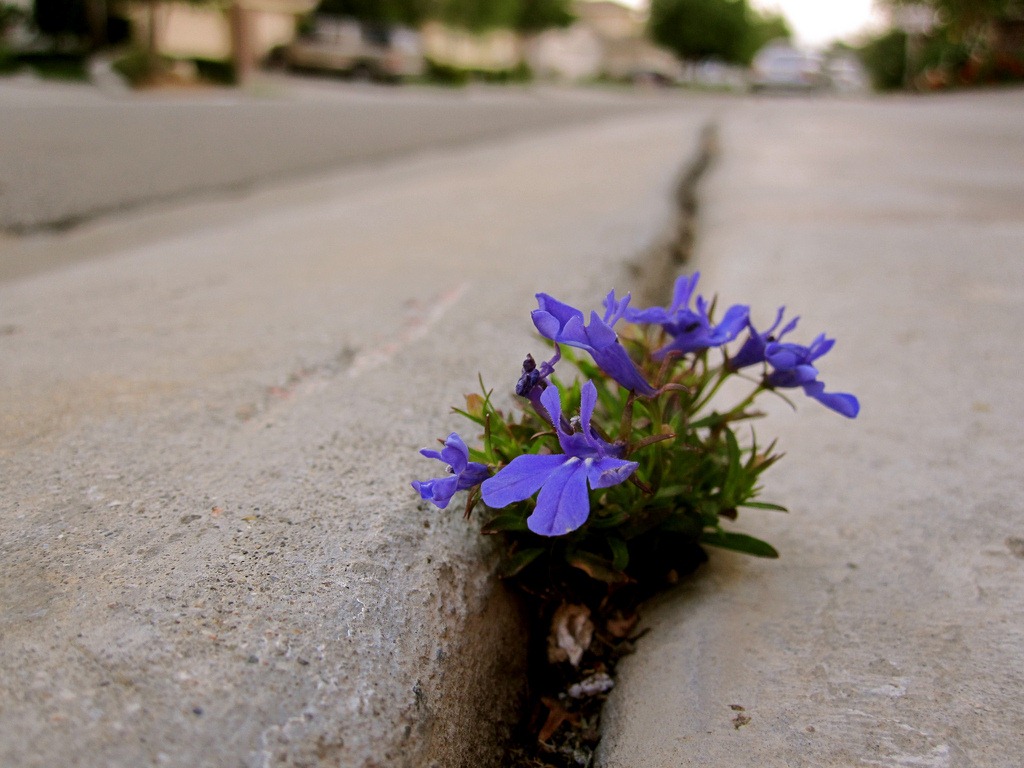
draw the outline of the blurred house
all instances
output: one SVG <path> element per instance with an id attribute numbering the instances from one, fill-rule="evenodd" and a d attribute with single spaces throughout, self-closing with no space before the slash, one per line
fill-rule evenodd
<path id="1" fill-rule="evenodd" d="M 572 12 L 577 19 L 605 40 L 613 40 L 642 37 L 644 32 L 645 18 L 639 11 L 612 0 L 578 0 L 572 4 Z"/>
<path id="2" fill-rule="evenodd" d="M 646 19 L 641 12 L 611 0 L 577 0 L 572 9 L 577 21 L 567 29 L 551 29 L 526 39 L 510 28 L 474 33 L 435 21 L 424 24 L 417 36 L 418 54 L 435 64 L 464 71 L 501 73 L 514 70 L 526 63 L 538 78 L 577 81 L 602 78 L 626 81 L 677 82 L 682 77 L 682 65 L 672 53 L 653 44 L 644 36 Z M 182 0 L 122 0 L 123 15 L 131 21 L 132 35 L 140 47 L 148 48 L 152 39 L 155 52 L 173 59 L 233 60 L 243 70 L 266 60 L 275 49 L 310 54 L 291 64 L 345 71 L 359 65 L 351 53 L 320 52 L 315 33 L 296 43 L 297 20 L 313 12 L 319 0 L 217 0 L 200 4 Z M 321 53 L 335 57 L 325 68 L 311 62 Z"/>
<path id="3" fill-rule="evenodd" d="M 142 0 L 128 0 L 124 4 L 125 14 L 131 23 L 133 37 L 140 46 L 147 46 L 150 39 L 154 40 L 156 52 L 169 58 L 225 61 L 244 56 L 251 63 L 264 60 L 274 48 L 290 43 L 294 39 L 297 19 L 313 10 L 319 0 L 237 0 L 194 4 L 181 0 L 161 0 L 153 3 Z"/>
<path id="4" fill-rule="evenodd" d="M 480 33 L 475 33 L 451 27 L 438 22 L 429 22 L 421 29 L 423 54 L 433 63 L 457 69 L 480 72 L 497 72 L 513 70 L 521 64 L 523 59 L 521 39 L 516 32 L 506 29 L 498 29 Z"/>
<path id="5" fill-rule="evenodd" d="M 525 43 L 525 58 L 535 75 L 542 78 L 575 81 L 604 77 L 616 80 L 675 82 L 682 76 L 682 66 L 673 53 L 650 42 L 644 35 L 645 19 L 639 11 L 609 0 L 580 0 L 571 8 L 578 21 L 566 29 L 551 29 L 534 36 Z"/>
<path id="6" fill-rule="evenodd" d="M 604 56 L 604 46 L 601 39 L 593 29 L 582 23 L 577 23 L 565 29 L 551 29 L 538 34 L 526 42 L 525 51 L 527 62 L 536 77 L 553 80 L 578 81 L 595 78 L 601 73 Z"/>

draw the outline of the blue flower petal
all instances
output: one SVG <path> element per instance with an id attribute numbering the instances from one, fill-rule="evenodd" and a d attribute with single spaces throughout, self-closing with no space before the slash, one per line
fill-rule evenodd
<path id="1" fill-rule="evenodd" d="M 736 304 L 729 308 L 715 329 L 713 346 L 718 346 L 732 341 L 746 325 L 750 311 L 749 306 Z"/>
<path id="2" fill-rule="evenodd" d="M 584 437 L 591 446 L 600 450 L 599 445 L 594 439 L 591 430 L 590 424 L 593 412 L 597 403 L 597 391 L 595 386 L 592 381 L 588 380 L 583 386 L 581 390 L 580 415 L 581 432 Z"/>
<path id="3" fill-rule="evenodd" d="M 541 335 L 554 341 L 589 350 L 590 346 L 586 331 L 583 314 L 580 310 L 563 303 L 546 294 L 536 294 L 539 308 L 531 313 L 534 324 Z"/>
<path id="4" fill-rule="evenodd" d="M 447 477 L 413 482 L 411 486 L 420 493 L 422 499 L 430 501 L 441 509 L 445 509 L 453 496 L 457 492 L 459 479 L 457 475 L 452 475 Z"/>
<path id="5" fill-rule="evenodd" d="M 639 467 L 638 463 L 610 457 L 591 460 L 588 470 L 588 477 L 591 488 L 596 489 L 610 487 L 625 481 Z"/>
<path id="6" fill-rule="evenodd" d="M 459 435 L 453 432 L 448 436 L 441 451 L 423 449 L 419 452 L 426 457 L 442 461 L 449 466 L 451 474 L 445 477 L 422 481 L 416 481 L 411 484 L 420 494 L 422 499 L 431 501 L 441 509 L 445 509 L 456 491 L 470 489 L 483 481 L 490 473 L 489 468 L 480 462 L 469 462 L 469 452 L 465 443 Z"/>
<path id="7" fill-rule="evenodd" d="M 803 386 L 804 392 L 809 396 L 831 409 L 849 418 L 854 418 L 858 415 L 860 407 L 858 399 L 854 395 L 846 393 L 826 393 L 822 382 L 814 381 Z"/>
<path id="8" fill-rule="evenodd" d="M 631 309 L 627 310 L 624 316 L 627 321 L 636 324 L 666 324 L 672 321 L 668 312 L 663 307 L 652 307 L 643 310 Z"/>
<path id="9" fill-rule="evenodd" d="M 605 314 L 602 319 L 605 324 L 612 327 L 625 315 L 631 300 L 631 294 L 627 293 L 625 297 L 620 301 L 616 300 L 614 288 L 604 300 Z"/>
<path id="10" fill-rule="evenodd" d="M 776 370 L 771 373 L 766 377 L 766 381 L 769 386 L 783 388 L 787 388 L 803 386 L 816 380 L 819 372 L 814 366 L 808 365 L 799 365 L 793 368 Z"/>
<path id="11" fill-rule="evenodd" d="M 674 339 L 653 354 L 654 359 L 661 359 L 671 352 L 686 354 L 722 345 L 734 339 L 747 322 L 749 308 L 744 305 L 735 305 L 729 308 L 722 321 L 716 327 L 711 324 L 709 316 L 709 303 L 703 296 L 696 296 L 695 309 L 690 309 L 689 304 L 699 279 L 699 272 L 690 277 L 682 276 L 676 279 L 672 303 L 667 309 L 656 307 L 643 310 L 626 309 L 624 318 L 633 323 L 657 323 Z"/>
<path id="12" fill-rule="evenodd" d="M 447 463 L 455 474 L 459 474 L 465 470 L 468 464 L 468 459 L 469 455 L 467 446 L 458 434 L 453 432 L 449 436 L 445 442 L 445 447 L 441 452 L 441 460 Z"/>
<path id="13" fill-rule="evenodd" d="M 539 293 L 535 295 L 538 301 L 538 311 L 547 313 L 554 317 L 561 326 L 566 325 L 572 318 L 577 317 L 582 323 L 583 317 L 583 313 L 579 310 L 544 293 Z"/>
<path id="14" fill-rule="evenodd" d="M 591 312 L 590 324 L 586 329 L 587 338 L 592 348 L 599 348 L 618 343 L 618 337 L 614 330 L 608 325 L 603 320 L 595 311 Z"/>
<path id="15" fill-rule="evenodd" d="M 567 534 L 578 528 L 586 522 L 590 512 L 587 484 L 587 467 L 585 462 L 578 458 L 570 458 L 547 477 L 540 492 L 535 509 L 527 520 L 527 527 L 536 534 L 546 536 L 555 536 Z"/>
<path id="16" fill-rule="evenodd" d="M 598 366 L 615 381 L 625 388 L 644 396 L 653 395 L 656 391 L 646 380 L 629 356 L 624 347 L 616 341 L 613 345 L 594 350 L 590 353 Z"/>
<path id="17" fill-rule="evenodd" d="M 501 508 L 515 502 L 529 498 L 541 488 L 552 474 L 571 458 L 563 454 L 536 455 L 528 454 L 516 457 L 496 474 L 483 482 L 481 486 L 482 498 L 487 505 L 493 508 Z"/>
<path id="18" fill-rule="evenodd" d="M 588 351 L 602 370 L 622 386 L 643 395 L 651 395 L 656 391 L 648 384 L 619 341 L 612 327 L 595 312 L 591 312 L 591 321 L 589 326 L 584 325 L 584 317 L 581 311 L 561 302 L 546 294 L 538 293 L 537 297 L 539 308 L 532 313 L 532 319 L 539 333 L 552 341 Z M 617 321 L 619 312 L 627 312 L 628 297 L 621 302 L 615 302 L 613 292 L 605 301 L 609 318 Z"/>
<path id="19" fill-rule="evenodd" d="M 808 349 L 809 362 L 822 356 L 832 349 L 835 343 L 835 339 L 828 339 L 825 334 L 821 334 L 814 339 Z"/>
<path id="20" fill-rule="evenodd" d="M 809 348 L 795 344 L 771 342 L 766 345 L 765 358 L 772 367 L 777 370 L 789 370 L 810 362 Z"/>

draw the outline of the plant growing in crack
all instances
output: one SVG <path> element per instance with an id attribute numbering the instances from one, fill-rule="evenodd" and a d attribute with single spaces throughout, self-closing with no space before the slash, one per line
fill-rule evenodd
<path id="1" fill-rule="evenodd" d="M 466 396 L 465 408 L 455 408 L 481 431 L 479 447 L 470 447 L 454 432 L 439 451 L 421 451 L 448 466 L 446 477 L 412 483 L 422 498 L 444 509 L 457 491 L 468 490 L 465 515 L 482 506 L 482 533 L 499 537 L 502 554 L 499 572 L 533 601 L 540 639 L 536 653 L 544 667 L 535 732 L 547 762 L 534 755 L 526 765 L 583 765 L 597 734 L 597 718 L 618 657 L 629 650 L 639 602 L 676 581 L 706 559 L 705 545 L 773 559 L 779 555 L 770 544 L 731 528 L 742 508 L 786 511 L 760 498 L 762 474 L 780 458 L 774 443 L 760 444 L 750 422 L 764 415 L 754 405 L 764 395 L 784 398 L 796 388 L 842 417 L 855 418 L 860 406 L 853 394 L 826 391 L 816 364 L 835 344 L 822 333 L 805 346 L 785 339 L 797 329 L 797 317 L 785 323 L 781 307 L 771 327 L 758 331 L 745 304 L 732 305 L 715 321 L 715 302 L 695 294 L 699 275 L 679 277 L 669 306 L 638 309 L 609 292 L 602 313 L 584 313 L 542 292 L 531 318 L 538 332 L 554 346 L 551 358 L 539 364 L 528 354 L 515 387 L 519 408 L 507 411 L 495 407 L 490 390 Z"/>

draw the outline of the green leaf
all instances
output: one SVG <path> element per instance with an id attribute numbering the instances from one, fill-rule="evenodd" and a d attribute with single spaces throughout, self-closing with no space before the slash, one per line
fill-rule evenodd
<path id="1" fill-rule="evenodd" d="M 726 440 L 728 460 L 728 471 L 730 479 L 735 478 L 740 472 L 742 468 L 742 453 L 737 439 L 733 430 L 726 427 L 724 433 Z"/>
<path id="2" fill-rule="evenodd" d="M 615 527 L 626 521 L 629 515 L 625 510 L 619 510 L 604 516 L 592 516 L 588 522 L 588 527 L 596 529 L 601 529 Z"/>
<path id="3" fill-rule="evenodd" d="M 526 520 L 524 515 L 511 512 L 507 512 L 498 515 L 484 524 L 481 529 L 481 534 L 492 534 L 505 531 L 523 531 L 527 530 Z"/>
<path id="4" fill-rule="evenodd" d="M 608 583 L 623 583 L 629 581 L 629 577 L 614 567 L 613 563 L 588 551 L 577 550 L 566 553 L 566 561 L 572 566 L 584 571 L 593 579 Z"/>
<path id="5" fill-rule="evenodd" d="M 678 485 L 666 486 L 659 489 L 654 496 L 654 501 L 660 501 L 674 498 L 685 494 L 692 493 L 692 489 L 686 486 Z"/>
<path id="6" fill-rule="evenodd" d="M 746 534 L 722 531 L 713 531 L 703 533 L 700 540 L 702 543 L 755 556 L 774 559 L 779 557 L 779 553 L 768 543 Z"/>
<path id="7" fill-rule="evenodd" d="M 629 550 L 626 542 L 617 537 L 609 536 L 606 540 L 609 547 L 612 553 L 612 567 L 617 571 L 624 571 L 629 563 Z"/>
<path id="8" fill-rule="evenodd" d="M 672 514 L 661 526 L 659 530 L 668 533 L 678 533 L 692 536 L 698 533 L 702 527 L 700 518 L 684 514 Z"/>
<path id="9" fill-rule="evenodd" d="M 484 419 L 482 415 L 475 415 L 465 410 L 453 406 L 452 411 L 457 414 L 462 416 L 482 426 L 484 423 Z"/>
<path id="10" fill-rule="evenodd" d="M 774 503 L 754 501 L 747 501 L 740 504 L 740 506 L 752 508 L 763 509 L 784 512 L 789 512 L 788 508 Z"/>
<path id="11" fill-rule="evenodd" d="M 542 548 L 530 548 L 519 551 L 508 557 L 503 559 L 497 570 L 499 578 L 509 578 L 515 576 L 546 551 Z"/>
<path id="12" fill-rule="evenodd" d="M 728 416 L 713 412 L 710 415 L 695 421 L 690 422 L 689 427 L 690 429 L 694 430 L 718 426 L 728 420 Z"/>

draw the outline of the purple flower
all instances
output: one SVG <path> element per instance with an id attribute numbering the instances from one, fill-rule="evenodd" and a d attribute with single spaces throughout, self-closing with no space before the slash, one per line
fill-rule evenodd
<path id="1" fill-rule="evenodd" d="M 807 395 L 829 408 L 849 418 L 855 418 L 859 412 L 859 402 L 854 395 L 846 393 L 828 393 L 824 391 L 825 384 L 817 380 L 818 371 L 811 363 L 828 352 L 835 343 L 835 339 L 828 339 L 821 333 L 809 346 L 788 343 L 772 342 L 767 344 L 764 357 L 773 370 L 765 377 L 765 383 L 770 387 L 790 388 L 801 387 Z"/>
<path id="2" fill-rule="evenodd" d="M 623 317 L 629 322 L 660 324 L 673 340 L 653 354 L 657 360 L 672 351 L 684 354 L 719 346 L 733 340 L 747 323 L 750 308 L 744 305 L 734 305 L 727 310 L 721 322 L 716 326 L 712 325 L 709 318 L 709 303 L 701 296 L 697 296 L 694 309 L 688 308 L 700 275 L 698 271 L 690 277 L 680 276 L 675 283 L 672 303 L 668 308 L 654 307 L 642 310 L 625 309 Z"/>
<path id="3" fill-rule="evenodd" d="M 846 393 L 826 393 L 824 384 L 817 379 L 819 372 L 813 362 L 829 352 L 836 341 L 821 334 L 808 346 L 780 341 L 784 336 L 795 329 L 799 318 L 794 318 L 776 334 L 775 330 L 781 324 L 784 312 L 783 307 L 778 310 L 774 324 L 764 332 L 758 332 L 748 320 L 750 335 L 738 352 L 730 361 L 730 366 L 736 370 L 753 364 L 766 363 L 771 369 L 765 376 L 764 385 L 771 388 L 802 388 L 807 395 L 833 410 L 849 418 L 855 418 L 859 412 L 859 402 L 854 395 Z"/>
<path id="4" fill-rule="evenodd" d="M 469 461 L 468 447 L 457 433 L 451 433 L 445 442 L 441 451 L 423 449 L 419 452 L 426 457 L 437 459 L 448 465 L 450 474 L 446 477 L 412 482 L 412 487 L 420 493 L 422 499 L 430 501 L 441 509 L 446 508 L 454 494 L 461 490 L 466 490 L 481 483 L 490 473 L 487 465 Z"/>
<path id="5" fill-rule="evenodd" d="M 612 327 L 623 315 L 630 299 L 628 295 L 620 302 L 616 302 L 613 290 L 605 300 L 606 311 L 603 318 L 592 312 L 589 325 L 585 325 L 585 320 L 582 312 L 543 293 L 536 294 L 539 308 L 532 312 L 532 319 L 539 333 L 554 342 L 582 349 L 590 353 L 599 367 L 609 376 L 625 388 L 645 396 L 653 395 L 656 391 L 645 379 L 622 345 Z"/>
<path id="6" fill-rule="evenodd" d="M 515 393 L 530 400 L 535 410 L 543 416 L 544 410 L 540 400 L 540 395 L 548 385 L 547 379 L 554 371 L 554 365 L 560 360 L 561 352 L 557 342 L 555 348 L 555 355 L 549 360 L 537 365 L 532 356 L 528 354 L 522 365 L 522 374 L 515 387 Z"/>
<path id="7" fill-rule="evenodd" d="M 752 365 L 765 362 L 766 347 L 769 343 L 777 341 L 794 329 L 798 323 L 799 317 L 794 318 L 780 331 L 776 335 L 776 330 L 782 321 L 786 307 L 779 307 L 775 321 L 765 332 L 758 332 L 748 318 L 746 322 L 749 330 L 749 336 L 740 349 L 730 360 L 730 366 L 735 370 Z"/>
<path id="8" fill-rule="evenodd" d="M 559 390 L 553 385 L 547 387 L 539 397 L 555 428 L 563 453 L 543 455 L 526 454 L 515 458 L 495 475 L 484 481 L 481 487 L 484 502 L 494 509 L 529 498 L 539 490 L 536 506 L 527 521 L 528 529 L 542 536 L 564 535 L 580 527 L 589 517 L 590 506 L 587 487 L 595 489 L 610 487 L 626 480 L 638 467 L 637 463 L 619 458 L 622 449 L 603 440 L 593 433 L 590 422 L 597 400 L 597 389 L 590 380 L 582 387 L 579 428 L 569 433 L 563 425 Z"/>

